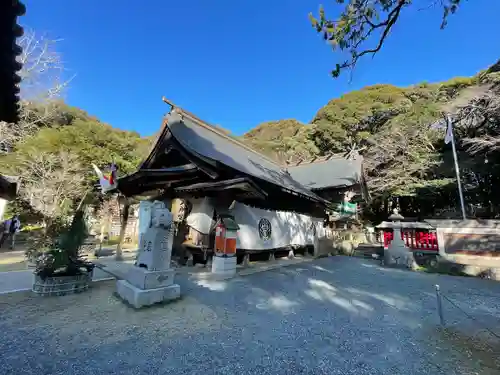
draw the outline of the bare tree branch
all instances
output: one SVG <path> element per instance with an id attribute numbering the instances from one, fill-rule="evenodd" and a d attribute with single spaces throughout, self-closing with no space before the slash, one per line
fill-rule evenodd
<path id="1" fill-rule="evenodd" d="M 53 153 L 41 152 L 37 150 L 33 150 L 25 155 L 18 156 L 15 168 L 17 173 L 20 177 L 21 186 L 20 195 L 36 210 L 49 218 L 54 218 L 62 215 L 65 211 L 64 205 L 69 203 L 82 195 L 86 188 L 84 181 L 83 169 L 78 160 L 77 156 L 66 152 Z"/>
<path id="2" fill-rule="evenodd" d="M 18 59 L 22 66 L 19 75 L 21 79 L 21 100 L 20 119 L 17 124 L 0 123 L 0 153 L 10 151 L 16 143 L 37 131 L 40 125 L 50 120 L 55 115 L 55 102 L 61 98 L 74 76 L 66 78 L 64 64 L 61 56 L 57 49 L 57 44 L 61 41 L 56 39 L 50 39 L 44 36 L 38 35 L 33 31 L 28 31 L 18 40 L 18 45 L 22 48 L 22 52 Z"/>
<path id="3" fill-rule="evenodd" d="M 434 144 L 431 133 L 425 132 L 410 128 L 393 128 L 386 132 L 377 133 L 368 140 L 369 145 L 364 154 L 364 166 L 368 176 L 368 183 L 372 192 L 376 193 L 386 191 L 394 191 L 399 189 L 403 190 L 410 185 L 418 185 L 421 181 L 427 171 L 440 163 Z"/>
<path id="4" fill-rule="evenodd" d="M 402 9 L 415 3 L 411 0 L 347 0 L 343 11 L 335 20 L 327 19 L 324 10 L 321 6 L 318 19 L 309 13 L 310 20 L 317 33 L 321 34 L 325 40 L 332 46 L 333 50 L 339 49 L 348 52 L 350 56 L 349 60 L 336 64 L 336 68 L 331 72 L 334 77 L 339 76 L 340 72 L 347 68 L 352 70 L 362 56 L 369 55 L 373 56 L 380 50 L 393 27 L 399 21 Z M 443 10 L 441 28 L 445 27 L 449 15 L 455 13 L 461 0 L 433 0 L 429 7 L 433 7 L 439 2 Z M 373 47 L 364 47 L 365 42 L 369 43 L 373 38 L 376 42 Z M 338 3 L 345 3 L 339 0 Z"/>
<path id="5" fill-rule="evenodd" d="M 464 138 L 462 142 L 466 147 L 467 152 L 473 155 L 486 152 L 486 153 L 500 150 L 500 97 L 497 92 L 491 92 L 474 99 L 467 105 L 461 108 L 456 115 L 456 123 L 475 135 Z"/>

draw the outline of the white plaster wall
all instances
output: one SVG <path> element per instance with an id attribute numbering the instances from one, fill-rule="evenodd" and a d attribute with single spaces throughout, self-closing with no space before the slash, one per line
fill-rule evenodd
<path id="1" fill-rule="evenodd" d="M 249 250 L 261 250 L 285 247 L 291 245 L 296 245 L 301 246 L 314 244 L 314 233 L 313 226 L 316 227 L 317 236 L 324 236 L 323 220 L 319 218 L 313 218 L 309 216 L 291 212 L 275 211 L 264 210 L 250 207 L 237 202 L 231 212 L 240 227 L 237 240 L 237 248 Z M 267 218 L 271 224 L 272 233 L 270 240 L 264 240 L 260 238 L 258 230 L 258 224 L 261 218 Z"/>
<path id="2" fill-rule="evenodd" d="M 3 218 L 5 210 L 7 204 L 7 200 L 0 198 L 0 220 L 3 220 Z"/>
<path id="3" fill-rule="evenodd" d="M 190 203 L 192 204 L 192 208 L 190 214 L 186 218 L 186 224 L 194 228 L 199 232 L 204 234 L 208 234 L 213 224 L 213 218 L 214 208 L 209 199 L 210 198 L 202 198 L 200 199 L 190 199 Z"/>

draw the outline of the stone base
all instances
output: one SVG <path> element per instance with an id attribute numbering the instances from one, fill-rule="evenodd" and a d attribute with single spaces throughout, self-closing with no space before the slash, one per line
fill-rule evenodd
<path id="1" fill-rule="evenodd" d="M 126 279 L 129 283 L 138 288 L 143 289 L 151 289 L 165 287 L 173 284 L 174 280 L 175 273 L 175 269 L 171 269 L 159 271 L 149 271 L 145 268 L 139 267 L 134 266 L 127 272 Z"/>
<path id="2" fill-rule="evenodd" d="M 230 278 L 236 276 L 236 271 L 237 259 L 235 256 L 231 257 L 224 257 L 214 256 L 212 260 L 212 273 L 214 278 L 221 279 Z"/>
<path id="3" fill-rule="evenodd" d="M 180 286 L 177 284 L 171 284 L 169 286 L 151 289 L 141 289 L 136 287 L 127 281 L 125 280 L 117 280 L 117 294 L 135 308 L 139 308 L 155 304 L 174 300 L 180 298 Z"/>
<path id="4" fill-rule="evenodd" d="M 48 277 L 44 279 L 37 275 L 34 275 L 34 278 L 32 290 L 35 294 L 42 296 L 61 296 L 69 294 L 78 293 L 82 292 L 88 289 L 93 277 L 93 271 L 81 275 L 69 276 L 60 276 Z"/>

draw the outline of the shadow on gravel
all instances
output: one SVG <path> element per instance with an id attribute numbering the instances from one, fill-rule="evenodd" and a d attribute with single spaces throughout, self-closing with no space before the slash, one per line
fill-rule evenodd
<path id="1" fill-rule="evenodd" d="M 215 310 L 231 308 L 237 311 L 245 311 L 248 316 L 257 316 L 278 325 L 289 319 L 302 314 L 323 324 L 338 326 L 339 333 L 345 329 L 362 330 L 369 336 L 374 324 L 397 340 L 402 331 L 408 343 L 425 349 L 420 359 L 436 369 L 444 368 L 446 373 L 469 374 L 479 370 L 481 374 L 499 374 L 500 366 L 494 356 L 500 354 L 500 341 L 490 335 L 482 336 L 480 327 L 449 304 L 444 304 L 447 326 L 444 330 L 440 327 L 434 285 L 439 283 L 445 293 L 455 292 L 454 297 L 483 321 L 497 329 L 500 316 L 500 287 L 488 281 L 440 275 L 432 275 L 380 267 L 374 262 L 355 258 L 333 257 L 225 281 L 187 281 L 195 299 Z M 365 345 L 360 343 L 354 350 L 369 350 Z M 489 298 L 477 293 L 481 291 Z"/>

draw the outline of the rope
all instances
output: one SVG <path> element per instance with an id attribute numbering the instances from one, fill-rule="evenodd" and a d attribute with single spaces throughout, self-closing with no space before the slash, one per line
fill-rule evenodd
<path id="1" fill-rule="evenodd" d="M 451 295 L 457 295 L 474 296 L 490 298 L 498 298 L 498 295 L 487 294 L 479 293 L 475 293 L 469 292 L 465 293 L 461 292 L 449 292 L 446 294 Z"/>
<path id="2" fill-rule="evenodd" d="M 469 318 L 474 321 L 480 326 L 481 326 L 493 336 L 499 339 L 500 339 L 500 335 L 497 334 L 485 325 L 479 322 L 476 318 L 465 311 L 459 306 L 444 294 L 440 295 L 444 298 L 451 304 Z"/>

